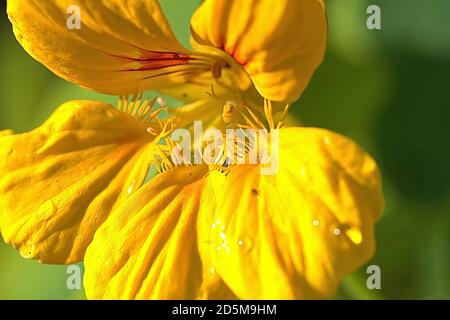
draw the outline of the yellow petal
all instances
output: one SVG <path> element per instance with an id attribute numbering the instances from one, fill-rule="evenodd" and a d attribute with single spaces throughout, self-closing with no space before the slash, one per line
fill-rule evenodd
<path id="1" fill-rule="evenodd" d="M 88 249 L 85 259 L 85 276 L 84 281 L 87 297 L 91 299 L 184 299 L 207 298 L 224 298 L 231 295 L 230 291 L 224 286 L 220 279 L 202 259 L 197 244 L 196 222 L 200 203 L 212 200 L 202 197 L 204 179 L 207 169 L 204 165 L 192 167 L 179 167 L 161 174 L 142 187 L 139 191 L 118 207 L 96 233 L 94 240 Z"/>
<path id="2" fill-rule="evenodd" d="M 259 92 L 266 98 L 270 100 L 291 102 L 297 99 L 305 89 L 313 73 L 321 62 L 324 54 L 326 39 L 326 20 L 324 4 L 322 0 L 281 0 L 277 1 L 267 0 L 206 0 L 195 13 L 191 21 L 194 40 L 199 44 L 212 46 L 224 50 L 246 69 Z"/>
<path id="3" fill-rule="evenodd" d="M 8 0 L 7 5 L 8 14 L 12 23 L 16 37 L 28 53 L 60 77 L 80 85 L 103 93 L 119 95 L 127 95 L 155 88 L 162 88 L 175 84 L 183 83 L 199 70 L 203 72 L 206 67 L 203 58 L 192 56 L 190 52 L 183 48 L 176 39 L 157 1 L 153 0 L 45 0 Z M 76 21 L 78 12 L 81 21 L 80 29 L 68 28 Z"/>
<path id="4" fill-rule="evenodd" d="M 5 241 L 17 247 L 23 256 L 37 259 L 49 263 L 71 263 L 82 259 L 87 246 L 91 241 L 96 230 L 105 220 L 118 199 L 126 197 L 141 185 L 146 176 L 151 158 L 151 137 L 146 131 L 146 126 L 141 122 L 107 104 L 90 101 L 72 101 L 63 105 L 40 127 L 28 133 L 0 137 L 0 230 Z"/>
<path id="5" fill-rule="evenodd" d="M 209 98 L 207 99 L 201 99 L 191 103 L 182 106 L 178 108 L 174 111 L 174 118 L 176 119 L 177 127 L 180 128 L 193 129 L 194 122 L 198 121 L 201 122 L 202 128 L 204 131 L 211 127 L 221 130 L 225 129 L 225 125 L 221 116 L 223 108 L 223 102 L 219 100 Z"/>
<path id="6" fill-rule="evenodd" d="M 322 129 L 304 128 L 280 129 L 279 172 L 274 175 L 260 175 L 259 166 L 243 165 L 233 167 L 227 175 L 215 171 L 208 179 L 217 191 L 217 209 L 210 210 L 210 218 L 200 230 L 205 234 L 209 234 L 210 252 L 213 265 L 226 284 L 241 299 L 271 299 L 326 298 L 334 293 L 341 278 L 356 269 L 371 257 L 374 251 L 374 223 L 383 209 L 383 201 L 379 171 L 373 159 L 351 141 L 339 135 Z"/>
<path id="7" fill-rule="evenodd" d="M 13 131 L 8 129 L 9 130 L 4 130 L 0 131 L 0 137 L 12 135 L 15 133 Z"/>

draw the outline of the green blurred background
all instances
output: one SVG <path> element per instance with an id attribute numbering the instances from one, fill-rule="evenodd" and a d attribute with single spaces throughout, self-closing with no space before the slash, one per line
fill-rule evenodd
<path id="1" fill-rule="evenodd" d="M 328 128 L 350 137 L 358 142 L 376 158 L 382 170 L 387 210 L 377 225 L 377 254 L 367 265 L 376 264 L 381 268 L 382 290 L 370 290 L 366 288 L 366 266 L 345 279 L 337 295 L 341 299 L 450 299 L 449 227 L 450 207 L 450 125 L 450 0 L 382 0 L 329 0 L 328 4 L 329 40 L 325 61 L 315 75 L 307 91 L 291 110 L 304 124 Z M 10 128 L 18 132 L 32 129 L 45 120 L 56 107 L 65 101 L 75 99 L 96 99 L 116 104 L 117 98 L 89 92 L 61 80 L 27 55 L 14 38 L 2 0 L 0 32 L 1 39 L 0 62 L 0 130 Z M 44 265 L 21 258 L 15 250 L 0 243 L 0 299 L 84 299 L 83 290 L 67 290 L 66 285 L 66 267 Z M 187 45 L 189 33 L 189 19 L 200 0 L 160 0 L 179 39 Z M 380 5 L 382 12 L 382 30 L 368 30 L 366 26 L 366 9 L 370 3 Z"/>

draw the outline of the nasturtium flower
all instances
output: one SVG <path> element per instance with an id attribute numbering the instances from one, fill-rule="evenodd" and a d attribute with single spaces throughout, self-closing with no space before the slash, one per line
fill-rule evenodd
<path id="1" fill-rule="evenodd" d="M 377 166 L 373 159 L 352 142 L 339 135 L 322 128 L 280 128 L 279 170 L 276 175 L 261 175 L 259 165 L 235 165 L 225 173 L 217 170 L 209 171 L 204 166 L 182 167 L 165 172 L 144 186 L 118 207 L 98 230 L 85 256 L 85 288 L 92 298 L 150 299 L 155 298 L 215 298 L 274 299 L 327 298 L 335 291 L 339 280 L 369 258 L 374 253 L 373 224 L 381 211 L 383 203 Z"/>
<path id="2" fill-rule="evenodd" d="M 85 266 L 84 284 L 87 297 L 93 299 L 286 299 L 326 298 L 332 296 L 343 277 L 352 272 L 371 257 L 374 251 L 374 224 L 383 209 L 380 173 L 374 160 L 351 140 L 325 129 L 287 126 L 284 122 L 288 111 L 279 107 L 297 100 L 323 58 L 326 40 L 325 6 L 322 0 L 205 0 L 191 19 L 192 49 L 183 48 L 176 40 L 157 0 L 8 0 L 8 13 L 17 39 L 29 54 L 62 78 L 94 91 L 121 96 L 118 108 L 96 101 L 72 101 L 61 105 L 43 125 L 28 133 L 16 134 L 9 130 L 0 131 L 0 231 L 5 241 L 15 246 L 23 256 L 47 263 L 71 263 L 83 261 Z M 196 119 L 223 131 L 228 127 L 262 129 L 270 136 L 278 136 L 279 169 L 274 175 L 261 175 L 262 164 L 238 164 L 220 156 L 214 164 L 178 163 L 170 156 L 174 141 L 169 137 L 175 128 L 190 128 Z M 165 91 L 186 102 L 180 109 L 170 110 L 141 96 L 150 88 Z M 81 29 L 69 30 L 66 24 L 67 8 L 74 5 L 81 9 Z M 159 173 L 148 181 L 148 170 L 153 165 Z M 168 110 L 168 117 L 159 115 Z"/>
<path id="3" fill-rule="evenodd" d="M 227 87 L 250 94 L 254 85 L 265 98 L 275 101 L 291 102 L 297 99 L 306 86 L 314 71 L 322 60 L 326 41 L 326 23 L 323 0 L 298 1 L 280 0 L 274 5 L 272 1 L 222 0 L 205 1 L 192 18 L 192 43 L 195 50 L 187 50 L 177 41 L 157 1 L 153 0 L 75 0 L 8 0 L 8 13 L 17 39 L 29 54 L 59 76 L 67 80 L 102 93 L 117 95 L 130 95 L 150 89 L 176 89 L 184 99 L 194 99 L 208 91 L 214 80 L 218 80 L 217 91 L 222 87 Z M 81 14 L 81 28 L 72 30 L 67 29 L 67 9 L 74 5 L 78 6 Z M 197 84 L 201 89 L 193 89 Z M 191 89 L 187 91 L 179 86 Z"/>

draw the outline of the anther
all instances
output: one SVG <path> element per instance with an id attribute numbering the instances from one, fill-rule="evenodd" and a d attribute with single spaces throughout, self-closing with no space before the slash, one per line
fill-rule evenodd
<path id="1" fill-rule="evenodd" d="M 223 121 L 227 124 L 231 122 L 233 117 L 234 112 L 236 105 L 237 104 L 233 101 L 227 101 L 224 106 L 223 109 L 222 117 Z"/>
<path id="2" fill-rule="evenodd" d="M 216 62 L 212 67 L 212 72 L 213 78 L 218 79 L 220 79 L 222 75 L 222 65 L 220 63 Z"/>

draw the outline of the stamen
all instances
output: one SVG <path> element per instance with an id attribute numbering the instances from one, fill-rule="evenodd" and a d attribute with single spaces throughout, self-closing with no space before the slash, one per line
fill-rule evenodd
<path id="1" fill-rule="evenodd" d="M 126 112 L 131 115 L 132 115 L 131 111 L 133 107 L 134 103 L 134 101 L 136 98 L 136 94 L 131 97 L 131 101 L 130 99 L 129 101 L 127 96 L 127 108 Z"/>
<path id="2" fill-rule="evenodd" d="M 139 116 L 142 121 L 147 121 L 152 119 L 149 115 L 156 102 L 157 97 L 156 99 L 156 97 L 151 100 L 145 100 L 144 104 L 146 104 L 140 110 Z M 159 110 L 158 108 L 157 110 Z"/>
<path id="3" fill-rule="evenodd" d="M 210 87 L 211 92 L 206 92 L 207 95 L 213 98 L 215 98 L 219 99 L 218 95 L 216 93 L 214 88 L 214 84 L 212 83 L 211 82 Z"/>
<path id="4" fill-rule="evenodd" d="M 264 99 L 264 113 L 268 122 L 270 131 L 271 130 L 273 130 L 275 126 L 274 127 L 273 113 L 273 109 L 271 101 L 267 99 Z"/>
<path id="5" fill-rule="evenodd" d="M 217 62 L 213 64 L 212 68 L 212 72 L 213 78 L 218 79 L 220 79 L 222 74 L 222 65 L 219 63 Z"/>
<path id="6" fill-rule="evenodd" d="M 290 105 L 286 105 L 280 118 L 280 119 L 275 126 L 276 122 L 274 118 L 274 114 L 272 101 L 265 99 L 264 102 L 264 108 L 263 106 L 264 114 L 260 117 L 264 117 L 267 122 L 268 128 L 263 124 L 258 116 L 253 110 L 258 110 L 256 105 L 251 104 L 252 108 L 246 106 L 246 110 L 252 118 L 253 121 L 249 120 L 248 118 L 243 115 L 249 125 L 253 127 L 256 125 L 256 128 L 266 128 L 270 132 L 271 130 L 278 129 L 282 128 L 287 117 Z"/>
<path id="7" fill-rule="evenodd" d="M 161 107 L 165 107 L 167 106 L 167 102 L 165 100 L 162 96 L 158 96 L 156 101 Z"/>
<path id="8" fill-rule="evenodd" d="M 158 98 L 157 96 L 151 100 L 147 99 L 143 99 L 143 93 L 133 95 L 131 98 L 122 96 L 119 98 L 118 107 L 119 110 L 127 114 L 146 125 L 146 132 L 151 135 L 152 139 L 155 143 L 155 148 L 151 155 L 153 159 L 152 161 L 158 170 L 167 170 L 173 167 L 170 163 L 167 156 L 170 152 L 166 146 L 157 144 L 162 140 L 167 139 L 167 136 L 174 130 L 174 119 L 170 118 L 162 120 L 158 118 L 158 117 L 162 111 L 168 111 L 167 106 L 160 107 L 153 111 L 153 108 Z"/>
<path id="9" fill-rule="evenodd" d="M 124 97 L 120 96 L 118 102 L 118 110 L 123 111 L 123 104 L 122 100 L 123 102 L 123 98 Z"/>
<path id="10" fill-rule="evenodd" d="M 277 126 L 277 129 L 279 129 L 283 127 L 284 126 L 284 122 L 288 114 L 288 111 L 290 106 L 288 103 L 285 107 L 284 111 L 283 112 L 280 120 Z"/>
<path id="11" fill-rule="evenodd" d="M 256 123 L 259 129 L 260 128 L 265 128 L 264 124 L 263 124 L 252 110 L 246 106 L 243 107 L 246 107 L 247 112 L 248 112 Z"/>
<path id="12" fill-rule="evenodd" d="M 143 117 L 142 118 L 143 113 L 146 109 L 148 105 L 149 101 L 148 99 L 145 99 L 139 106 L 135 112 L 135 117 L 142 119 Z"/>
<path id="13" fill-rule="evenodd" d="M 224 124 L 229 124 L 235 119 L 236 111 L 237 110 L 240 112 L 242 108 L 239 104 L 234 101 L 227 101 L 224 106 L 223 109 L 222 116 L 222 120 L 226 123 Z"/>
<path id="14" fill-rule="evenodd" d="M 150 122 L 154 120 L 158 120 L 157 118 L 162 111 L 170 112 L 166 104 L 162 106 L 153 110 L 153 108 L 160 97 L 156 97 L 152 99 L 143 99 L 143 94 L 141 93 L 139 94 L 134 94 L 131 98 L 122 96 L 119 97 L 118 106 L 118 110 L 126 113 L 138 120 L 145 122 Z"/>
<path id="15" fill-rule="evenodd" d="M 233 101 L 228 101 L 224 106 L 222 116 L 223 121 L 227 124 L 227 128 L 235 128 L 241 130 L 237 139 L 227 139 L 224 144 L 226 149 L 224 150 L 223 146 L 213 169 L 225 173 L 229 172 L 230 168 L 244 160 L 248 157 L 254 161 L 254 157 L 258 158 L 256 163 L 264 163 L 266 156 L 259 154 L 255 154 L 256 150 L 267 150 L 267 146 L 268 142 L 264 142 L 259 138 L 261 134 L 265 135 L 269 134 L 275 130 L 283 127 L 290 105 L 286 105 L 278 123 L 275 119 L 272 101 L 264 100 L 264 113 L 259 114 L 255 111 L 256 107 L 250 103 L 250 107 L 243 102 L 237 103 Z M 238 110 L 243 119 L 244 123 L 232 122 L 236 108 Z M 231 148 L 228 149 L 227 145 Z"/>
<path id="16" fill-rule="evenodd" d="M 150 127 L 148 127 L 147 130 L 148 133 L 155 136 L 159 134 L 158 133 L 154 128 Z"/>
<path id="17" fill-rule="evenodd" d="M 134 117 L 136 117 L 136 113 L 139 108 L 141 104 L 141 102 L 143 95 L 142 93 L 139 94 L 134 96 L 133 98 L 133 102 L 131 106 L 130 107 L 130 114 Z"/>

